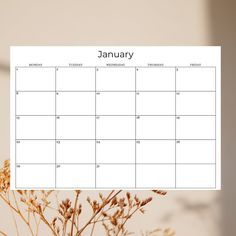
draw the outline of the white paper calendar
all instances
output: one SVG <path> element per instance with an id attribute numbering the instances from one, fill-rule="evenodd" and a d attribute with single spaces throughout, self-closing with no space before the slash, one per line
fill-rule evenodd
<path id="1" fill-rule="evenodd" d="M 220 47 L 141 47 L 105 46 L 77 47 L 38 47 L 11 47 L 11 189 L 156 189 L 221 189 L 221 86 Z"/>

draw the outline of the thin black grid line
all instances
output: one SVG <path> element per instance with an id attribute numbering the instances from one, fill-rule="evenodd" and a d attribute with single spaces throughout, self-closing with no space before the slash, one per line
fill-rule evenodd
<path id="1" fill-rule="evenodd" d="M 97 86 L 96 82 L 97 84 L 97 69 L 95 66 L 95 189 L 97 186 L 97 142 L 96 138 L 97 134 L 97 120 L 96 122 L 97 118 L 96 120 L 97 107 L 96 90 Z"/>
<path id="2" fill-rule="evenodd" d="M 163 93 L 161 92 L 168 93 L 173 93 L 177 92 L 186 93 L 191 92 L 202 93 L 209 92 L 214 93 L 217 91 L 213 90 L 96 90 L 97 91 L 95 92 L 104 93 L 114 93 L 112 92 L 123 93 L 130 92 L 130 93 L 134 92 L 145 93 L 149 92 L 152 93 Z M 56 91 L 50 90 L 16 90 L 17 92 L 26 93 L 40 92 L 42 93 L 46 92 L 50 93 L 54 93 Z M 95 90 L 57 90 L 57 92 L 64 93 L 76 92 L 81 93 L 79 92 L 84 93 L 82 92 L 94 93 L 95 91 Z"/>
<path id="3" fill-rule="evenodd" d="M 16 95 L 17 95 L 17 70 L 18 70 L 16 66 L 15 69 L 15 186 L 17 189 L 17 165 L 16 167 L 17 163 L 16 165 L 17 161 L 17 147 L 16 143 L 17 137 L 17 126 L 16 117 L 17 101 Z"/>
<path id="4" fill-rule="evenodd" d="M 54 162 L 55 166 L 55 189 L 57 186 L 57 68 L 55 68 L 55 92 L 54 90 L 55 94 L 55 115 L 54 113 L 55 121 L 55 164 Z"/>
<path id="5" fill-rule="evenodd" d="M 201 190 L 215 189 L 215 187 L 183 187 L 180 186 L 176 187 L 157 186 L 145 187 L 141 187 L 137 186 L 138 189 L 141 190 L 150 190 L 158 188 L 164 190 L 176 190 L 180 189 L 182 190 L 186 189 L 195 190 Z M 134 187 L 130 186 L 130 187 L 123 186 L 117 187 L 118 186 L 112 187 L 100 187 L 100 186 L 95 189 L 100 190 L 119 190 L 121 189 L 134 190 Z M 85 190 L 92 190 L 95 188 L 93 187 L 74 186 L 68 187 L 58 186 L 57 189 L 58 190 L 62 189 L 61 190 L 65 189 L 69 190 L 73 190 L 77 188 Z M 45 189 L 52 190 L 55 188 L 53 187 L 43 187 L 45 186 L 39 187 L 32 186 L 28 187 L 23 187 L 19 186 L 21 187 L 17 187 L 17 189 L 27 190 L 28 189 L 35 189 L 40 190 Z"/>
<path id="6" fill-rule="evenodd" d="M 134 137 L 133 139 L 112 139 L 110 138 L 106 139 L 96 138 L 97 141 L 101 140 L 102 141 L 125 141 L 129 140 L 131 141 L 135 141 Z M 160 140 L 169 141 L 175 141 L 175 138 L 169 139 L 149 139 L 137 138 L 136 140 L 139 141 L 156 141 Z M 215 139 L 182 139 L 178 138 L 178 140 L 191 141 L 209 141 L 215 141 Z M 19 138 L 15 140 L 18 141 L 35 141 L 52 140 L 52 141 L 56 139 L 31 139 L 19 139 Z M 92 139 L 72 139 L 66 138 L 68 139 L 59 138 L 56 140 L 66 141 L 66 140 L 70 141 L 73 140 L 84 141 L 95 140 L 94 138 Z"/>
<path id="7" fill-rule="evenodd" d="M 61 165 L 59 166 L 66 165 L 96 165 L 94 166 L 99 165 L 140 165 L 138 166 L 145 165 L 216 165 L 216 163 L 195 163 L 197 162 L 189 163 L 178 163 L 174 162 L 170 163 L 156 162 L 138 162 L 135 164 L 131 162 L 127 163 L 118 163 L 120 162 L 109 163 L 97 162 L 96 164 L 92 162 L 88 163 L 78 162 L 57 162 L 57 165 Z M 38 162 L 30 163 L 23 162 L 21 163 L 16 163 L 19 165 L 55 165 L 55 163 L 42 163 Z"/>
<path id="8" fill-rule="evenodd" d="M 177 149 L 176 144 L 177 140 L 176 139 L 177 134 L 176 133 L 177 128 L 176 127 L 176 122 L 177 118 L 176 114 L 177 108 L 176 99 L 177 101 L 176 95 L 177 97 L 176 88 L 176 76 L 177 68 L 175 68 L 175 188 L 177 185 L 177 175 L 176 170 L 177 172 L 176 163 L 177 159 L 177 155 L 176 151 L 177 153 L 176 147 Z"/>
<path id="9" fill-rule="evenodd" d="M 183 116 L 181 117 L 188 116 L 186 117 L 198 116 L 205 117 L 203 116 L 209 117 L 216 116 L 215 114 L 213 115 L 201 115 L 199 114 L 187 115 L 171 114 L 173 115 L 165 114 L 150 114 L 152 115 L 144 114 L 146 115 L 140 114 L 127 115 L 125 114 L 111 114 L 113 115 L 105 114 L 95 114 L 97 115 L 91 114 L 84 114 L 74 115 L 76 114 L 70 115 L 62 115 L 57 113 L 57 117 L 72 117 L 89 116 L 97 117 L 97 116 L 101 117 L 105 116 L 105 117 L 109 116 L 111 117 L 116 116 L 114 117 L 121 116 L 125 116 L 129 117 L 131 116 L 148 117 L 152 116 L 150 117 L 168 116 L 173 116 L 171 117 L 179 116 Z M 56 115 L 54 114 L 50 115 L 34 114 L 35 115 L 29 114 L 18 115 L 20 114 L 16 115 L 18 117 L 22 116 L 23 117 L 46 116 L 50 117 L 54 117 Z"/>
<path id="10" fill-rule="evenodd" d="M 135 66 L 135 189 L 137 186 L 137 142 L 136 144 L 137 140 L 137 124 L 136 120 L 137 110 L 137 96 L 136 92 L 137 84 L 137 69 Z"/>
<path id="11" fill-rule="evenodd" d="M 217 163 L 217 153 L 216 149 L 217 141 L 216 135 L 217 137 L 216 133 L 217 135 L 217 123 L 216 125 L 217 121 L 217 117 L 215 115 L 215 163 Z M 215 165 L 215 189 L 217 186 L 217 172 L 216 174 L 217 170 L 217 165 Z M 217 104 L 217 98 L 216 100 L 217 95 L 216 92 L 215 93 L 215 113 L 217 116 L 217 107 L 216 102 Z M 215 68 L 215 91 L 216 91 L 217 87 L 216 76 L 216 66 Z"/>

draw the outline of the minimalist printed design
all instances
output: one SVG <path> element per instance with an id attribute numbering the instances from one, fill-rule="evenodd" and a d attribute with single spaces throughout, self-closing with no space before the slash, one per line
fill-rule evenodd
<path id="1" fill-rule="evenodd" d="M 11 47 L 11 189 L 18 189 L 125 189 L 221 189 L 221 146 L 221 108 L 220 47 L 98 47 Z"/>

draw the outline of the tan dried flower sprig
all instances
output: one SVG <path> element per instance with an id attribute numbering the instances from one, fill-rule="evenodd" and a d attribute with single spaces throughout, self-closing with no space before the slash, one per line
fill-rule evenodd
<path id="1" fill-rule="evenodd" d="M 17 220 L 15 221 L 16 231 L 16 235 L 27 235 L 38 236 L 40 226 L 43 225 L 49 230 L 47 235 L 62 236 L 70 236 L 95 235 L 95 228 L 100 225 L 104 228 L 104 235 L 111 236 L 123 236 L 130 234 L 126 227 L 126 223 L 138 212 L 143 213 L 145 212 L 144 207 L 152 201 L 152 196 L 141 200 L 135 194 L 134 196 L 129 192 L 124 192 L 121 190 L 113 190 L 109 192 L 107 196 L 99 193 L 98 199 L 92 199 L 87 196 L 87 203 L 91 209 L 91 216 L 85 221 L 81 221 L 82 213 L 82 209 L 87 207 L 85 202 L 82 203 L 79 197 L 82 191 L 78 190 L 74 191 L 74 198 L 62 200 L 58 200 L 58 195 L 59 191 L 44 191 L 24 190 L 10 191 L 10 167 L 8 159 L 0 170 L 0 198 L 9 208 L 14 216 L 17 216 L 28 228 L 28 232 L 24 232 L 20 234 Z M 151 190 L 154 195 L 164 196 L 166 192 L 158 190 Z M 163 231 L 158 230 L 165 236 L 173 236 L 174 234 L 167 229 Z M 8 235 L 0 230 L 0 235 Z M 148 234 L 146 235 L 154 236 L 154 234 Z"/>
<path id="2" fill-rule="evenodd" d="M 0 192 L 7 192 L 9 190 L 10 186 L 10 165 L 9 160 L 5 160 L 2 168 L 0 172 Z"/>

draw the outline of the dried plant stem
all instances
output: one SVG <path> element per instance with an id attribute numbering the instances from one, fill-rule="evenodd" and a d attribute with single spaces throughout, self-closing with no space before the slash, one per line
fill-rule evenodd
<path id="1" fill-rule="evenodd" d="M 76 221 L 73 222 L 74 226 L 74 227 L 77 231 L 78 233 L 78 226 L 76 225 Z M 69 222 L 72 224 L 72 220 L 70 218 Z M 71 234 L 69 235 L 71 236 Z M 76 219 L 76 218 L 75 217 L 75 219 Z"/>
<path id="2" fill-rule="evenodd" d="M 17 236 L 19 236 L 19 232 L 18 227 L 17 225 L 15 216 L 13 211 L 11 207 L 10 209 L 12 216 L 15 227 Z"/>
<path id="3" fill-rule="evenodd" d="M 0 230 L 0 234 L 4 236 L 7 236 L 7 234 L 6 234 Z"/>
<path id="4" fill-rule="evenodd" d="M 115 191 L 116 190 L 112 190 L 107 197 L 103 203 L 102 205 L 101 203 L 101 205 L 89 220 L 76 235 L 76 236 L 81 235 L 82 232 L 86 229 L 88 225 L 92 223 L 94 219 L 98 214 L 106 205 L 110 203 L 110 201 L 114 198 L 120 193 L 123 191 L 121 190 L 117 191 L 112 197 L 112 195 Z"/>
<path id="5" fill-rule="evenodd" d="M 33 213 L 36 223 L 36 236 L 38 236 L 39 227 L 41 220 L 41 219 L 40 217 L 38 221 L 37 221 L 34 214 Z"/>
<path id="6" fill-rule="evenodd" d="M 13 220 L 16 231 L 17 236 L 19 236 L 19 232 L 18 227 L 17 225 L 15 216 L 12 208 L 10 208 L 11 213 Z M 9 203 L 10 201 L 10 199 L 9 192 L 7 192 L 7 197 Z"/>
<path id="7" fill-rule="evenodd" d="M 18 205 L 14 191 L 12 191 L 13 195 L 13 196 L 17 210 L 20 211 L 19 205 Z"/>
<path id="8" fill-rule="evenodd" d="M 28 227 L 30 231 L 31 235 L 34 235 L 33 231 L 29 223 L 25 218 L 19 209 L 17 209 L 13 206 L 12 205 L 10 202 L 11 201 L 9 201 L 0 194 L 0 198 L 14 211 L 16 212 Z"/>
<path id="9" fill-rule="evenodd" d="M 77 224 L 74 224 L 78 226 L 76 228 L 77 232 L 76 230 L 76 236 L 78 234 L 80 225 L 79 226 L 80 220 L 80 214 L 77 214 L 76 216 Z"/>
<path id="10" fill-rule="evenodd" d="M 65 221 L 63 227 L 63 236 L 67 235 L 66 234 L 67 222 L 69 221 Z"/>
<path id="11" fill-rule="evenodd" d="M 74 210 L 72 218 L 71 228 L 71 232 L 70 235 L 73 236 L 73 231 L 75 218 L 77 206 L 78 199 L 80 192 L 81 191 L 76 191 L 76 194 L 74 206 Z"/>
<path id="12" fill-rule="evenodd" d="M 39 215 L 41 219 L 49 228 L 54 236 L 57 236 L 57 234 L 51 226 L 44 216 L 45 215 L 40 214 Z"/>
<path id="13" fill-rule="evenodd" d="M 109 221 L 109 219 L 105 220 L 104 219 L 100 220 L 101 215 L 102 216 L 101 212 L 100 214 L 95 220 L 95 217 L 93 221 L 91 221 L 91 224 L 93 224 L 91 231 L 90 236 L 92 236 L 95 228 L 96 223 L 100 222 Z M 118 207 L 119 206 L 114 206 L 112 207 L 111 207 L 103 211 L 105 213 L 109 211 Z"/>
<path id="14" fill-rule="evenodd" d="M 120 232 L 128 220 L 130 218 L 141 208 L 137 207 L 130 215 L 128 212 L 128 215 L 124 221 L 121 226 L 118 230 L 115 236 L 118 236 Z"/>
<path id="15" fill-rule="evenodd" d="M 98 221 L 97 220 L 93 222 L 93 225 L 91 231 L 90 236 L 92 236 L 95 228 L 95 225 Z"/>

